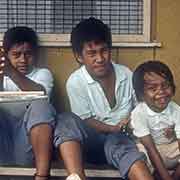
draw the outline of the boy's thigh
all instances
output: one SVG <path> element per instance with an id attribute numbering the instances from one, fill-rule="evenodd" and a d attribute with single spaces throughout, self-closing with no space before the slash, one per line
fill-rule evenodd
<path id="1" fill-rule="evenodd" d="M 50 126 L 54 128 L 55 126 L 55 118 L 56 112 L 52 105 L 45 99 L 39 99 L 32 101 L 27 107 L 27 108 L 23 117 L 22 117 L 25 124 L 26 124 L 26 128 L 28 132 L 32 129 L 31 128 L 37 125 L 45 123 L 45 124 L 49 124 Z"/>
<path id="2" fill-rule="evenodd" d="M 105 158 L 101 158 L 101 155 L 104 154 L 104 140 L 106 136 L 102 133 L 98 133 L 95 129 L 91 128 L 86 122 L 73 113 L 62 113 L 57 116 L 56 128 L 54 133 L 55 137 L 55 141 L 54 143 L 57 148 L 58 146 L 58 145 L 63 143 L 67 141 L 72 141 L 72 140 L 81 142 L 83 153 L 85 157 L 89 162 L 92 161 Z"/>
<path id="3" fill-rule="evenodd" d="M 106 140 L 105 145 L 105 151 L 107 151 L 107 154 L 114 154 L 111 152 L 116 152 L 116 150 L 119 154 L 123 153 L 122 154 L 126 151 L 129 151 L 129 153 L 133 152 L 137 152 L 137 153 L 139 152 L 137 148 L 135 143 L 130 137 L 123 133 L 112 133 L 114 134 L 109 134 Z"/>
<path id="4" fill-rule="evenodd" d="M 15 120 L 20 119 L 22 118 L 20 117 L 23 117 L 26 111 L 29 104 L 29 102 L 22 102 L 18 101 L 20 102 L 15 102 L 1 103 L 0 106 L 0 110 L 7 114 L 10 118 L 11 116 L 11 120 L 13 117 Z"/>
<path id="5" fill-rule="evenodd" d="M 166 144 L 156 145 L 156 147 L 164 162 L 166 167 L 170 169 L 174 168 L 175 167 L 176 167 L 180 160 L 180 153 L 178 143 L 179 142 L 175 141 L 169 144 Z M 148 155 L 147 151 L 144 146 L 140 143 L 138 143 L 136 144 L 139 150 L 140 151 L 144 153 L 146 155 L 147 159 L 147 164 L 152 173 L 154 170 L 154 169 L 150 159 Z"/>
<path id="6" fill-rule="evenodd" d="M 107 162 L 105 154 L 104 147 L 104 146 L 107 136 L 106 134 L 100 133 L 89 127 L 88 128 L 86 127 L 85 129 L 87 134 L 87 138 L 85 138 L 83 149 L 84 151 L 84 155 L 87 161 L 91 163 L 102 164 L 108 163 Z"/>
<path id="7" fill-rule="evenodd" d="M 113 165 L 117 168 L 118 168 L 122 177 L 126 176 L 129 171 L 129 168 L 138 160 L 144 160 L 145 158 L 145 157 L 144 153 L 138 151 L 138 150 L 134 141 L 126 135 L 122 133 L 116 133 L 109 135 L 107 140 L 105 144 L 105 150 L 106 156 L 108 163 Z"/>

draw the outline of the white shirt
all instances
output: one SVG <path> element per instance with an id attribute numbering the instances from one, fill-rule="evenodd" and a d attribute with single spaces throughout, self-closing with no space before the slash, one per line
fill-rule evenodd
<path id="1" fill-rule="evenodd" d="M 37 83 L 42 85 L 45 89 L 47 94 L 48 95 L 50 96 L 53 86 L 53 77 L 51 73 L 48 69 L 44 68 L 34 68 L 32 72 L 26 75 L 26 77 L 27 77 Z M 6 91 L 20 91 L 19 87 L 7 76 L 4 76 L 3 85 L 3 89 Z"/>
<path id="2" fill-rule="evenodd" d="M 94 80 L 86 70 L 85 66 L 82 66 L 77 70 L 71 74 L 68 80 L 66 85 L 67 91 L 69 98 L 72 112 L 73 112 L 79 116 L 83 119 L 86 119 L 94 116 L 98 120 L 102 121 L 107 124 L 115 125 L 122 119 L 128 116 L 133 108 L 136 100 L 135 98 L 134 91 L 132 87 L 132 72 L 126 67 L 122 65 L 116 64 L 112 64 L 115 71 L 116 81 L 115 88 L 116 104 L 111 110 L 111 108 L 102 88 L 98 82 Z"/>
<path id="3" fill-rule="evenodd" d="M 134 109 L 131 114 L 131 123 L 133 130 L 134 135 L 138 137 L 141 137 L 152 134 L 151 135 L 155 143 L 158 144 L 168 143 L 172 142 L 175 138 L 176 137 L 172 137 L 171 139 L 166 138 L 164 134 L 164 130 L 163 129 L 173 125 L 175 126 L 175 132 L 178 139 L 180 138 L 180 106 L 175 103 L 176 102 L 171 101 L 168 105 L 166 109 L 159 113 L 153 111 L 143 102 L 138 104 Z"/>

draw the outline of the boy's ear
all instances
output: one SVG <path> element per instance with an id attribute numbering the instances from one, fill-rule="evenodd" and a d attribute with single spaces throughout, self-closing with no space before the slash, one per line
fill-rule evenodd
<path id="1" fill-rule="evenodd" d="M 83 61 L 80 55 L 76 53 L 75 56 L 77 62 L 81 64 L 83 64 Z"/>

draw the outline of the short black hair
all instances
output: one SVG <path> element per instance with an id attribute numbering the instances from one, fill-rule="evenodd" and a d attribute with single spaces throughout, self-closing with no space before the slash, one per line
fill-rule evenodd
<path id="1" fill-rule="evenodd" d="M 169 68 L 166 64 L 162 63 L 163 62 L 152 60 L 154 61 L 149 61 L 145 62 L 137 67 L 134 72 L 133 75 L 132 82 L 133 80 L 133 85 L 138 102 L 139 101 L 143 101 L 144 93 L 144 77 L 145 73 L 153 72 L 161 76 L 169 82 L 171 87 L 172 87 L 173 94 L 175 94 L 175 89 L 176 89 L 174 81 L 173 75 Z"/>
<path id="2" fill-rule="evenodd" d="M 25 42 L 29 43 L 32 47 L 34 51 L 37 51 L 38 47 L 38 37 L 36 33 L 32 28 L 24 26 L 18 26 L 8 29 L 5 33 L 3 39 L 3 48 L 6 54 L 15 44 L 20 44 Z"/>
<path id="3" fill-rule="evenodd" d="M 83 20 L 74 27 L 71 33 L 71 43 L 73 51 L 73 52 L 79 54 L 77 55 L 81 55 L 84 43 L 92 41 L 97 41 L 106 43 L 110 49 L 112 46 L 112 37 L 110 28 L 100 20 L 93 17 L 89 17 L 91 18 L 85 19 Z"/>

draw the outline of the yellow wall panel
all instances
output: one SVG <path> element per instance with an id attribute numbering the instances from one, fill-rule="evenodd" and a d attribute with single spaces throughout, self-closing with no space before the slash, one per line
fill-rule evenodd
<path id="1" fill-rule="evenodd" d="M 180 1 L 178 0 L 158 0 L 157 3 L 157 32 L 156 30 L 157 35 L 156 36 L 159 41 L 162 42 L 162 48 L 157 49 L 156 55 L 157 59 L 159 59 L 164 62 L 170 67 L 173 72 L 175 78 L 176 86 L 177 86 L 176 91 L 175 99 L 180 105 L 180 25 L 179 21 L 180 13 Z"/>

